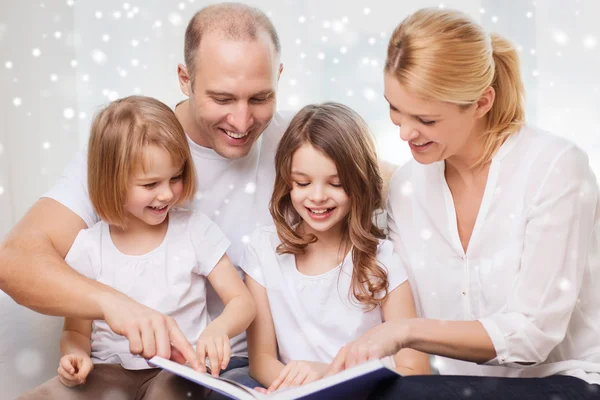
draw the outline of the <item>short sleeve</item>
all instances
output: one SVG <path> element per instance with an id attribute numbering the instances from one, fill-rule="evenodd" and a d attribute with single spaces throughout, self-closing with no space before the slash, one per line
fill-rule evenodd
<path id="1" fill-rule="evenodd" d="M 255 281 L 262 286 L 265 287 L 265 283 L 258 250 L 261 248 L 261 242 L 263 238 L 263 234 L 264 228 L 259 228 L 252 234 L 251 239 L 247 246 L 245 247 L 240 264 L 240 268 Z"/>
<path id="2" fill-rule="evenodd" d="M 80 151 L 74 159 L 67 165 L 58 181 L 49 191 L 41 196 L 53 199 L 65 206 L 75 213 L 90 227 L 91 227 L 100 220 L 94 209 L 89 197 L 87 181 L 87 147 Z"/>
<path id="3" fill-rule="evenodd" d="M 382 240 L 377 251 L 377 260 L 382 267 L 387 271 L 388 283 L 388 292 L 392 291 L 403 283 L 409 279 L 400 257 L 394 250 L 394 247 L 391 241 L 387 240 Z"/>
<path id="4" fill-rule="evenodd" d="M 92 229 L 83 229 L 78 234 L 65 258 L 65 262 L 73 269 L 82 275 L 93 280 L 98 280 L 98 271 L 95 270 L 93 262 L 94 252 L 92 248 L 95 245 L 94 240 L 95 235 Z"/>
<path id="5" fill-rule="evenodd" d="M 208 276 L 223 256 L 230 245 L 230 242 L 221 229 L 203 213 L 194 210 L 189 221 L 189 230 L 192 243 L 196 254 L 197 264 L 193 271 L 199 275 Z"/>

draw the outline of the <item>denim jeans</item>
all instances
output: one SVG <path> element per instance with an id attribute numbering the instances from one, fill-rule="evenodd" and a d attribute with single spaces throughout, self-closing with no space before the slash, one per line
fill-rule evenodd
<path id="1" fill-rule="evenodd" d="M 381 386 L 373 392 L 369 398 L 374 400 L 395 399 L 409 400 L 446 399 L 450 400 L 479 399 L 491 400 L 495 399 L 510 400 L 583 400 L 600 399 L 600 385 L 587 383 L 581 379 L 569 376 L 557 375 L 541 378 L 506 378 L 467 376 L 435 375 L 428 375 L 424 376 L 412 376 L 395 379 Z"/>

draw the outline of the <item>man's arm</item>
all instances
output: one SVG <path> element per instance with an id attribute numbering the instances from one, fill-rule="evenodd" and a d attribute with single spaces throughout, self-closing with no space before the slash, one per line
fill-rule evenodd
<path id="1" fill-rule="evenodd" d="M 0 290 L 5 292 L 21 305 L 45 314 L 72 317 L 83 319 L 104 319 L 115 333 L 126 336 L 130 343 L 131 352 L 148 358 L 157 355 L 167 358 L 171 358 L 171 343 L 179 352 L 177 361 L 182 361 L 181 355 L 195 367 L 199 366 L 194 350 L 184 336 L 173 319 L 140 304 L 121 293 L 105 285 L 86 278 L 71 269 L 64 259 L 79 231 L 86 228 L 85 222 L 76 214 L 55 200 L 47 198 L 39 199 L 21 220 L 11 231 L 0 247 Z"/>

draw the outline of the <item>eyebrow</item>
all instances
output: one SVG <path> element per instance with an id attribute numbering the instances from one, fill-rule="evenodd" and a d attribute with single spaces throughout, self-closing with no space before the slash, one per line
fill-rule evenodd
<path id="1" fill-rule="evenodd" d="M 294 175 L 299 175 L 303 177 L 311 177 L 307 174 L 299 171 L 292 171 L 291 174 Z M 338 174 L 336 174 L 328 176 L 328 178 L 337 178 L 339 177 Z"/>
<path id="2" fill-rule="evenodd" d="M 427 115 L 423 114 L 419 115 L 413 114 L 408 114 L 411 116 L 417 118 L 439 118 L 442 116 L 440 115 Z M 391 107 L 397 110 L 398 111 L 400 111 L 397 107 L 393 105 L 385 95 L 384 96 L 384 97 Z"/>
<path id="3" fill-rule="evenodd" d="M 223 91 L 220 91 L 206 90 L 206 94 L 210 96 L 228 97 L 232 97 L 234 98 L 238 97 L 235 94 Z M 269 90 L 265 90 L 252 94 L 251 98 L 252 97 L 259 96 L 269 96 L 273 94 L 273 90 L 267 89 Z"/>

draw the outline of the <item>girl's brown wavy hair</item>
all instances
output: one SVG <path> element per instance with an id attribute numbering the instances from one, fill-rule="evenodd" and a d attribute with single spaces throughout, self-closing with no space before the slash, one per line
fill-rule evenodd
<path id="1" fill-rule="evenodd" d="M 313 234 L 300 234 L 294 227 L 301 219 L 292 204 L 290 195 L 293 185 L 291 174 L 292 159 L 295 152 L 307 142 L 335 163 L 342 187 L 350 199 L 351 204 L 344 231 L 352 247 L 353 274 L 351 287 L 355 298 L 369 309 L 373 309 L 388 297 L 388 284 L 387 271 L 375 260 L 379 242 L 384 236 L 383 231 L 374 224 L 374 212 L 382 207 L 382 178 L 379 171 L 375 147 L 367 124 L 355 111 L 341 104 L 329 102 L 324 104 L 306 106 L 295 115 L 279 143 L 275 157 L 276 175 L 275 183 L 270 205 L 270 211 L 275 223 L 281 243 L 277 249 L 278 254 L 302 254 L 308 245 L 318 240 Z"/>

